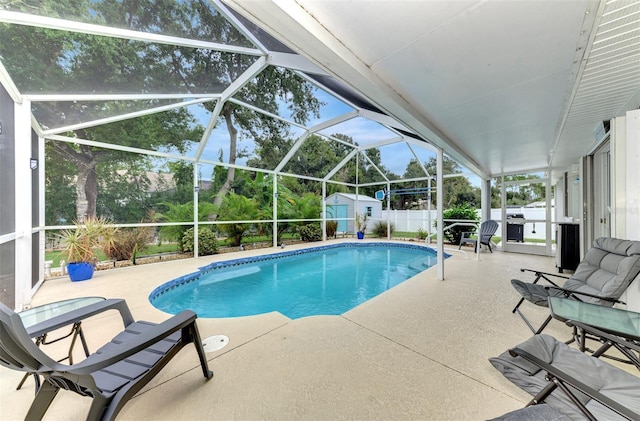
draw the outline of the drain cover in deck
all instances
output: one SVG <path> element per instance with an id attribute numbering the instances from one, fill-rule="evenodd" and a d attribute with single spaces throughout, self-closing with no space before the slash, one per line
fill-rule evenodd
<path id="1" fill-rule="evenodd" d="M 216 335 L 205 338 L 202 342 L 205 352 L 213 352 L 219 350 L 223 348 L 228 344 L 229 340 L 228 336 L 222 335 Z"/>

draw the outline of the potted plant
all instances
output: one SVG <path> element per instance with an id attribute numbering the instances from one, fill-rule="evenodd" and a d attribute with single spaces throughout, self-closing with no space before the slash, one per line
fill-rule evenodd
<path id="1" fill-rule="evenodd" d="M 357 238 L 360 239 L 364 239 L 364 235 L 366 231 L 367 227 L 367 214 L 364 214 L 356 213 L 355 218 L 355 223 Z"/>
<path id="2" fill-rule="evenodd" d="M 65 230 L 60 234 L 61 240 L 60 244 L 62 248 L 61 253 L 67 260 L 67 267 L 71 281 L 83 281 L 91 278 L 95 269 L 95 265 L 97 261 L 96 253 L 97 249 L 101 248 L 107 252 L 114 247 L 114 236 L 118 229 L 109 224 L 109 221 L 103 218 L 89 218 L 82 223 L 75 221 L 76 227 L 73 229 Z"/>

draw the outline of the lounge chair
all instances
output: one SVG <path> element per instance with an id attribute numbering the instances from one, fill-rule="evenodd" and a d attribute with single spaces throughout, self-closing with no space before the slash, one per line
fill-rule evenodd
<path id="1" fill-rule="evenodd" d="M 534 328 L 519 308 L 525 299 L 535 305 L 548 307 L 548 297 L 553 296 L 564 297 L 611 307 L 617 303 L 623 303 L 619 299 L 640 272 L 640 241 L 633 241 L 602 237 L 595 240 L 593 246 L 587 253 L 571 277 L 527 269 L 521 269 L 522 272 L 532 272 L 536 275 L 533 282 L 529 283 L 516 279 L 511 280 L 512 285 L 522 297 L 512 311 L 519 314 L 531 330 L 536 334 L 541 333 L 551 320 L 550 314 L 538 329 Z M 554 277 L 566 279 L 562 287 L 553 282 L 549 277 Z M 537 282 L 543 279 L 551 285 L 542 285 Z"/>
<path id="2" fill-rule="evenodd" d="M 44 380 L 25 418 L 31 420 L 41 420 L 60 389 L 65 389 L 93 399 L 87 416 L 87 420 L 113 420 L 126 403 L 145 385 L 187 344 L 194 343 L 204 376 L 207 380 L 212 378 L 197 329 L 195 313 L 187 310 L 159 324 L 142 321 L 134 322 L 127 307 L 121 314 L 126 329 L 97 351 L 79 363 L 68 365 L 57 362 L 44 353 L 30 338 L 19 315 L 0 303 L 0 364 L 13 369 L 42 376 Z M 95 306 L 104 306 L 115 300 L 107 300 Z"/>
<path id="3" fill-rule="evenodd" d="M 470 236 L 475 234 L 475 232 L 463 232 L 459 245 L 459 249 L 461 249 L 462 245 L 468 243 L 474 245 L 474 251 L 477 251 L 478 243 L 486 245 L 492 254 L 491 239 L 497 230 L 498 228 L 498 223 L 493 220 L 488 220 L 481 223 L 479 231 L 478 239 L 469 238 Z"/>
<path id="4" fill-rule="evenodd" d="M 514 348 L 490 360 L 491 364 L 512 382 L 534 397 L 527 406 L 545 403 L 571 419 L 576 420 L 623 420 L 640 420 L 640 378 L 630 373 L 571 347 L 547 335 L 536 335 Z M 635 351 L 640 351 L 638 346 Z"/>

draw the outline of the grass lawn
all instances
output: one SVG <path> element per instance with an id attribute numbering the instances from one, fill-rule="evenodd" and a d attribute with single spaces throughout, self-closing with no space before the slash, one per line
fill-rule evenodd
<path id="1" fill-rule="evenodd" d="M 161 253 L 177 252 L 178 248 L 177 244 L 173 243 L 165 243 L 167 244 L 154 245 L 150 245 L 143 251 L 138 254 L 138 257 L 153 255 Z M 52 267 L 60 267 L 60 261 L 64 259 L 64 257 L 60 251 L 45 251 L 45 261 L 53 261 Z M 101 251 L 97 251 L 97 257 L 99 261 L 108 260 L 105 254 Z"/>

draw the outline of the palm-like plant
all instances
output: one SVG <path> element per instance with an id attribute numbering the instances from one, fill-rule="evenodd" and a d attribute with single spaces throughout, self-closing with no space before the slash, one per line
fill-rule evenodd
<path id="1" fill-rule="evenodd" d="M 61 252 L 68 262 L 80 262 L 95 263 L 97 249 L 101 248 L 106 251 L 114 250 L 115 244 L 115 238 L 118 228 L 113 226 L 108 219 L 100 217 L 101 218 L 89 218 L 82 223 L 78 221 L 74 221 L 76 228 L 65 230 L 60 234 L 62 251 Z"/>
<path id="2" fill-rule="evenodd" d="M 164 212 L 155 214 L 154 217 L 157 220 L 169 222 L 181 222 L 185 224 L 177 225 L 164 226 L 160 229 L 160 233 L 165 237 L 177 242 L 180 250 L 184 251 L 182 240 L 186 231 L 191 228 L 194 217 L 194 209 L 193 202 L 177 204 L 167 202 L 162 204 L 168 209 Z M 208 220 L 211 215 L 215 214 L 215 205 L 203 201 L 198 203 L 198 220 L 203 221 Z"/>
<path id="3" fill-rule="evenodd" d="M 231 246 L 240 246 L 244 234 L 249 228 L 251 224 L 246 222 L 236 222 L 239 221 L 245 221 L 257 219 L 259 205 L 255 199 L 248 198 L 231 192 L 226 195 L 222 204 L 217 212 L 219 221 L 234 221 L 227 224 L 221 224 L 219 229 L 231 240 Z"/>

